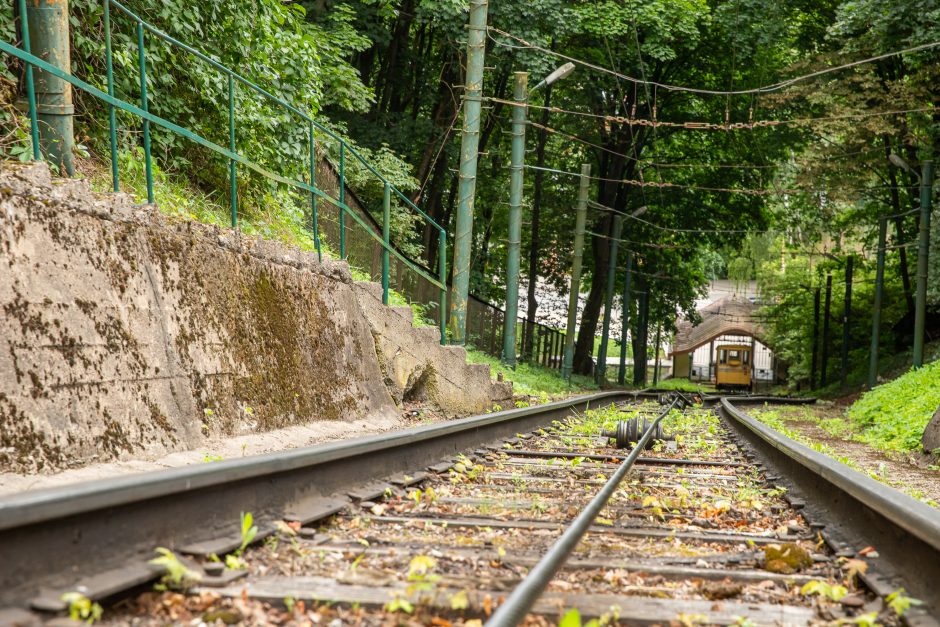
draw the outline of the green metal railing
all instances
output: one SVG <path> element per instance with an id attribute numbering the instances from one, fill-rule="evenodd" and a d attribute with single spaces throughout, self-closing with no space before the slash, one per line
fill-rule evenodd
<path id="1" fill-rule="evenodd" d="M 231 226 L 238 227 L 237 184 L 237 166 L 243 166 L 267 178 L 310 194 L 311 227 L 318 255 L 322 261 L 320 234 L 317 218 L 318 197 L 338 207 L 340 219 L 340 257 L 346 258 L 345 214 L 349 214 L 369 236 L 382 246 L 382 272 L 383 302 L 388 305 L 390 259 L 392 254 L 407 267 L 439 289 L 439 321 L 442 345 L 446 343 L 446 230 L 419 208 L 337 134 L 315 121 L 312 117 L 217 61 L 154 27 L 116 0 L 103 0 L 103 25 L 105 44 L 107 93 L 32 54 L 30 47 L 26 0 L 18 0 L 22 37 L 22 49 L 0 39 L 0 51 L 25 62 L 25 83 L 31 128 L 31 139 L 34 158 L 41 158 L 35 90 L 33 76 L 34 68 L 52 75 L 105 102 L 108 112 L 113 189 L 118 192 L 119 184 L 116 110 L 120 110 L 138 116 L 142 123 L 147 201 L 154 203 L 150 126 L 155 124 L 227 158 L 229 163 Z M 224 147 L 177 124 L 151 113 L 148 108 L 146 49 L 147 33 L 185 51 L 224 74 L 228 83 L 228 146 Z M 236 148 L 235 93 L 238 84 L 269 100 L 284 110 L 297 116 L 306 123 L 309 145 L 309 183 L 280 175 L 240 154 Z M 394 195 L 438 232 L 438 276 L 434 277 L 401 253 L 390 239 L 391 200 Z M 135 105 L 115 97 L 114 85 L 111 11 L 112 6 L 135 23 L 140 83 L 140 106 Z M 347 152 L 384 185 L 382 235 L 377 234 L 346 202 L 345 176 Z M 327 135 L 339 144 L 338 193 L 336 199 L 315 186 L 316 132 Z"/>

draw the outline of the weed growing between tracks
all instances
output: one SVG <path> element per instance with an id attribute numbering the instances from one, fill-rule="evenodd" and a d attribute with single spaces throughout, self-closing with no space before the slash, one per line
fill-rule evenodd
<path id="1" fill-rule="evenodd" d="M 159 596 L 161 617 L 173 606 L 176 620 L 234 620 L 249 624 L 327 624 L 338 619 L 344 624 L 479 627 L 614 472 L 624 454 L 597 433 L 623 417 L 655 417 L 664 408 L 651 402 L 625 408 L 601 407 L 489 447 L 463 453 L 422 482 L 392 485 L 313 528 L 279 528 L 278 534 L 246 552 L 247 578 L 215 592 L 201 587 L 187 596 Z M 859 623 L 864 613 L 826 596 L 800 592 L 808 582 L 818 581 L 834 590 L 840 586 L 862 604 L 872 602 L 840 559 L 830 553 L 802 516 L 783 501 L 783 490 L 767 484 L 759 468 L 748 463 L 713 412 L 697 408 L 669 414 L 665 430 L 677 438 L 646 450 L 572 554 L 572 561 L 551 580 L 539 614 L 529 616 L 526 625 L 580 624 L 603 625 L 633 624 L 640 611 L 654 611 L 660 624 L 770 624 L 782 605 L 799 614 L 794 623 L 807 624 L 810 619 Z M 131 623 L 155 626 L 159 621 L 138 610 Z M 875 618 L 882 624 L 893 624 L 887 610 Z"/>

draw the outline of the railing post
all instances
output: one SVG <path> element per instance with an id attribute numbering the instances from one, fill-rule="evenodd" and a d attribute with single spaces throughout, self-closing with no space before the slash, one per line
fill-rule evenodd
<path id="1" fill-rule="evenodd" d="M 36 117 L 38 121 L 38 137 L 41 151 L 47 161 L 56 165 L 59 176 L 74 175 L 73 152 L 74 148 L 72 88 L 69 82 L 50 73 L 39 70 L 32 77 L 33 71 L 30 65 L 27 80 L 34 81 L 32 86 Z M 24 47 L 28 34 L 32 53 L 66 73 L 71 73 L 68 0 L 29 0 L 23 15 L 29 17 L 23 20 Z"/>
<path id="2" fill-rule="evenodd" d="M 882 217 L 879 221 L 879 232 L 874 299 L 872 317 L 872 330 L 868 384 L 869 389 L 874 388 L 877 383 L 878 365 L 878 358 L 881 315 L 886 247 L 887 219 Z"/>
<path id="3" fill-rule="evenodd" d="M 105 33 L 107 90 L 109 96 L 114 96 L 113 64 L 112 42 L 110 20 L 110 0 L 103 0 L 103 26 Z M 116 111 L 113 104 L 108 104 L 110 146 L 112 166 L 112 180 L 114 193 L 119 191 L 119 173 L 117 151 L 116 118 Z"/>
<path id="4" fill-rule="evenodd" d="M 31 125 L 31 136 L 32 156 L 33 160 L 42 160 L 39 139 L 39 130 L 33 71 L 33 65 L 25 61 L 25 80 L 29 113 Z M 29 21 L 26 6 L 26 0 L 19 0 L 18 4 L 23 48 L 26 53 L 31 53 L 31 44 L 29 34 Z"/>
<path id="5" fill-rule="evenodd" d="M 146 66 L 144 42 L 144 29 L 143 22 L 138 19 L 137 26 L 138 60 L 139 65 L 141 96 L 141 109 L 148 113 L 146 75 Z M 150 121 L 144 117 L 143 122 L 143 145 L 145 157 L 145 171 L 148 203 L 153 205 L 154 201 L 152 166 L 150 128 Z"/>
<path id="6" fill-rule="evenodd" d="M 236 153 L 235 134 L 234 97 L 234 78 L 232 73 L 228 73 L 228 94 L 229 116 L 229 148 L 231 152 Z M 236 163 L 234 158 L 229 158 L 230 193 L 231 197 L 231 225 L 233 228 L 237 227 L 237 190 Z"/>
<path id="7" fill-rule="evenodd" d="M 447 345 L 446 335 L 447 331 L 447 310 L 446 306 L 447 300 L 446 252 L 446 232 L 443 228 L 439 230 L 438 245 L 438 271 L 439 281 L 441 285 L 440 290 L 439 315 L 440 341 L 441 345 Z"/>
<path id="8" fill-rule="evenodd" d="M 318 201 L 316 192 L 311 190 L 311 211 L 312 229 L 314 237 L 314 241 L 319 261 L 322 262 L 322 253 L 318 227 Z M 315 140 L 314 125 L 311 119 L 309 125 L 310 163 L 309 167 L 310 185 L 313 190 L 316 189 L 315 166 L 315 161 L 316 157 L 315 150 Z"/>
<path id="9" fill-rule="evenodd" d="M 382 263 L 382 274 L 383 304 L 388 305 L 389 301 L 389 284 L 390 254 L 389 250 L 390 244 L 390 214 L 391 194 L 390 185 L 387 181 L 384 186 L 383 203 L 383 240 Z"/>
<path id="10" fill-rule="evenodd" d="M 345 211 L 344 207 L 345 201 L 345 143 L 340 140 L 339 171 L 339 184 L 338 195 L 340 203 L 338 210 L 339 222 L 340 258 L 346 259 Z"/>

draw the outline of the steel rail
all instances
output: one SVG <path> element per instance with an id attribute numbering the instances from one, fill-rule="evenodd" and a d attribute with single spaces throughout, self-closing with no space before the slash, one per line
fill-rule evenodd
<path id="1" fill-rule="evenodd" d="M 451 458 L 457 453 L 541 427 L 576 411 L 633 398 L 624 391 L 585 395 L 540 406 L 515 409 L 392 432 L 251 457 L 118 477 L 14 494 L 0 497 L 0 551 L 9 567 L 0 571 L 0 606 L 24 607 L 35 600 L 41 590 L 68 590 L 90 581 L 88 596 L 103 596 L 99 589 L 112 593 L 140 583 L 155 547 L 164 546 L 187 552 L 185 548 L 200 545 L 221 553 L 237 547 L 240 512 L 252 512 L 261 530 L 257 539 L 272 531 L 277 520 L 291 519 L 307 523 L 334 513 L 352 500 L 351 494 L 381 494 L 390 480 Z M 235 537 L 234 547 L 224 544 Z"/>
<path id="2" fill-rule="evenodd" d="M 735 407 L 738 399 L 721 398 L 720 412 L 728 424 L 786 478 L 782 481 L 806 499 L 806 509 L 816 514 L 827 523 L 827 532 L 853 542 L 863 541 L 877 549 L 879 568 L 893 573 L 899 581 L 883 582 L 884 589 L 879 592 L 889 593 L 903 585 L 913 596 L 922 600 L 935 614 L 940 612 L 940 558 L 940 511 L 804 445 L 772 429 Z M 880 582 L 866 582 L 877 587 Z M 865 545 L 851 547 L 857 550 Z"/>
<path id="3" fill-rule="evenodd" d="M 656 427 L 680 400 L 681 396 L 677 394 L 667 408 L 661 412 L 648 428 L 628 456 L 596 495 L 585 507 L 522 581 L 486 622 L 486 627 L 513 627 L 520 624 L 544 591 L 555 574 L 562 566 L 616 490 L 652 437 Z"/>

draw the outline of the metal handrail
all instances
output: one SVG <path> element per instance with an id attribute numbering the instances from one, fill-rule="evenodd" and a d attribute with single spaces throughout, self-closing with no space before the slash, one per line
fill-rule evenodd
<path id="1" fill-rule="evenodd" d="M 147 201 L 154 203 L 152 160 L 150 146 L 150 123 L 156 124 L 227 158 L 229 162 L 231 226 L 237 229 L 238 223 L 236 164 L 247 167 L 267 178 L 309 193 L 313 236 L 318 256 L 323 260 L 318 222 L 317 199 L 321 198 L 338 207 L 340 223 L 340 257 L 346 259 L 345 214 L 350 213 L 355 221 L 383 247 L 383 266 L 382 270 L 383 302 L 388 305 L 389 291 L 390 254 L 394 256 L 410 269 L 440 290 L 440 318 L 441 344 L 446 343 L 445 311 L 446 307 L 446 231 L 400 191 L 353 147 L 333 131 L 314 120 L 312 116 L 282 99 L 218 61 L 155 27 L 117 0 L 103 0 L 107 93 L 34 55 L 29 47 L 29 30 L 26 0 L 18 0 L 24 49 L 0 40 L 0 50 L 23 61 L 26 68 L 26 84 L 34 159 L 41 159 L 33 70 L 37 68 L 67 82 L 105 102 L 108 107 L 113 190 L 119 191 L 117 156 L 116 109 L 136 115 L 142 120 Z M 207 139 L 188 129 L 150 113 L 148 109 L 145 37 L 147 33 L 194 56 L 222 73 L 228 78 L 229 144 L 227 148 Z M 310 146 L 309 183 L 279 174 L 239 154 L 236 147 L 235 104 L 235 83 L 243 85 L 306 122 Z M 437 278 L 425 272 L 397 250 L 390 240 L 390 200 L 393 193 L 438 231 L 439 269 Z M 135 23 L 141 96 L 140 106 L 136 106 L 116 97 L 114 93 L 113 58 L 110 9 L 112 5 Z M 345 201 L 345 160 L 347 151 L 384 185 L 382 236 L 372 230 Z M 335 198 L 315 187 L 315 132 L 320 132 L 339 142 L 339 197 Z"/>

